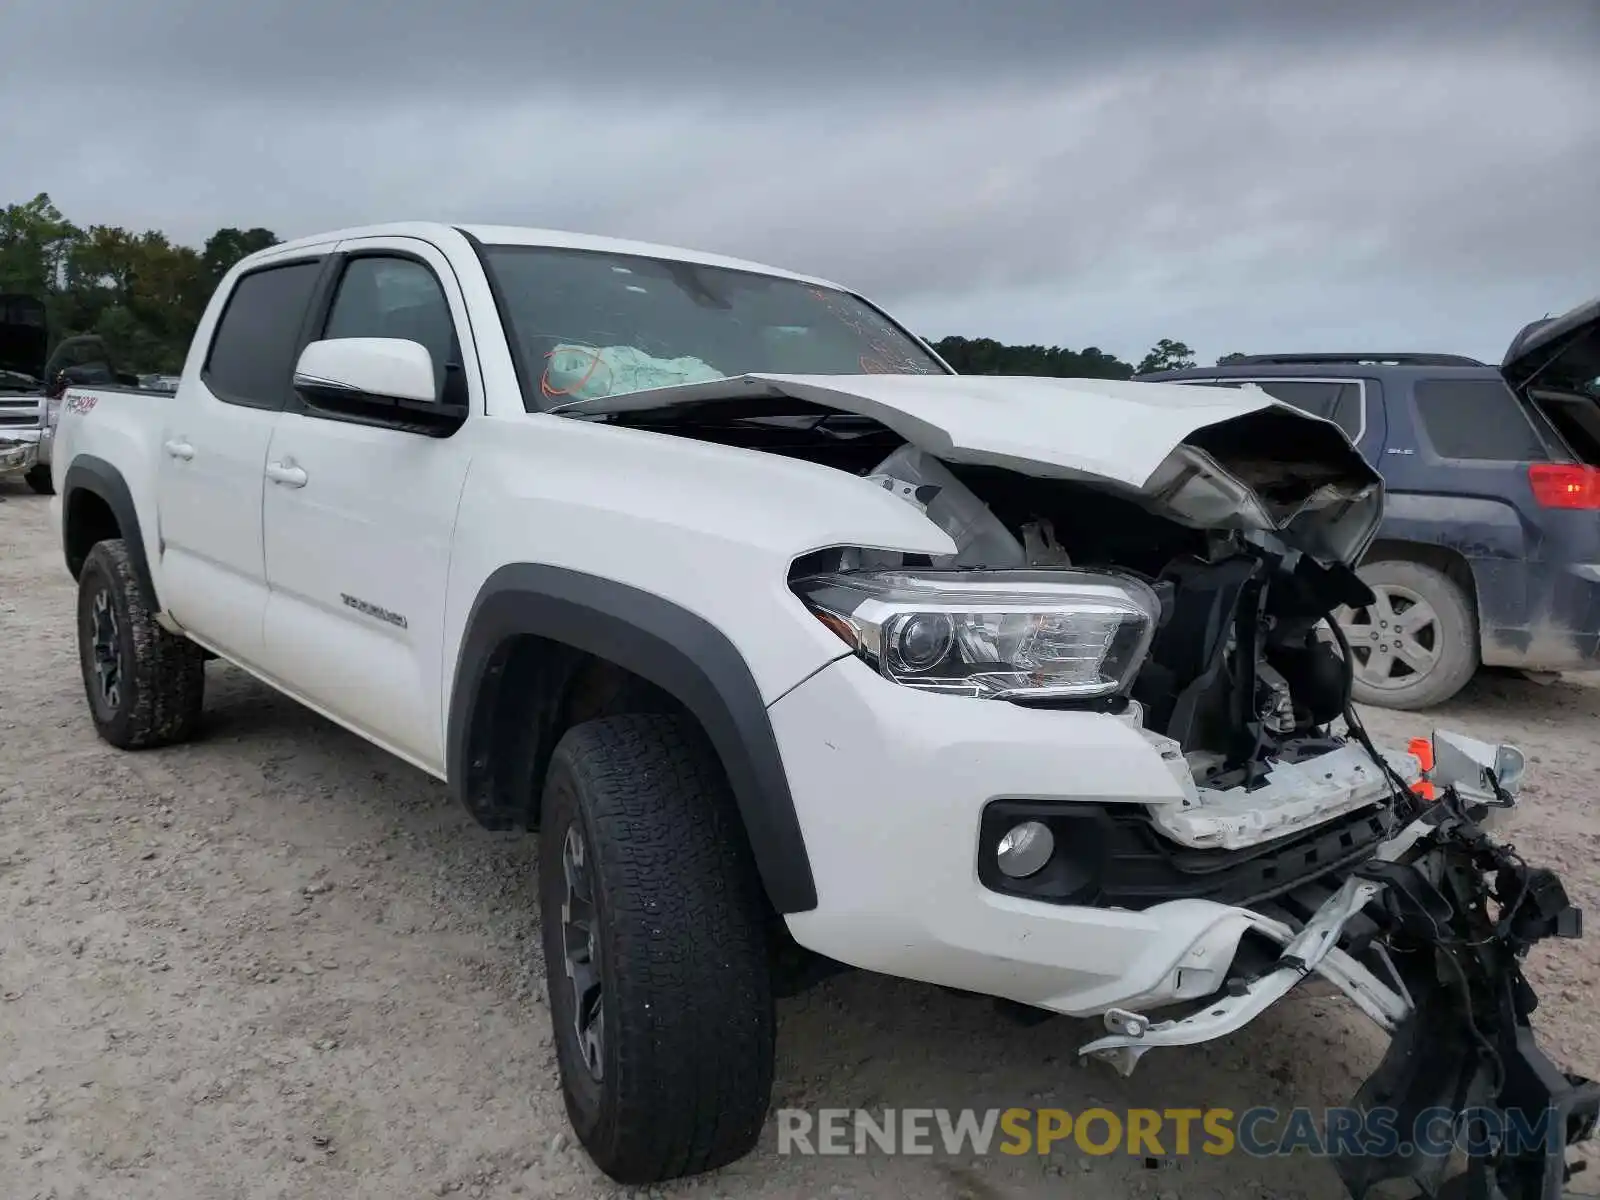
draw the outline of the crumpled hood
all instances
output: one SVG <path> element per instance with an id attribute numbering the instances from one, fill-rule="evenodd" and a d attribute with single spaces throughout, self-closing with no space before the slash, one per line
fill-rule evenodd
<path id="1" fill-rule="evenodd" d="M 785 399 L 872 418 L 923 450 L 945 461 L 1007 468 L 1030 475 L 1097 483 L 1137 496 L 1146 506 L 1193 527 L 1281 531 L 1295 546 L 1321 559 L 1354 562 L 1367 547 L 1381 518 L 1382 482 L 1336 424 L 1280 403 L 1260 389 L 1010 376 L 906 375 L 814 376 L 756 374 L 574 402 L 553 411 L 573 415 L 640 413 L 689 405 L 771 401 L 775 414 L 794 410 Z"/>

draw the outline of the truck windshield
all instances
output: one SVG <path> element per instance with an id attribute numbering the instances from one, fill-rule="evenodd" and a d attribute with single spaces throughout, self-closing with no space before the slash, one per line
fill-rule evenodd
<path id="1" fill-rule="evenodd" d="M 756 373 L 787 374 L 944 374 L 944 368 L 921 343 L 864 301 L 838 290 L 746 271 L 591 250 L 498 245 L 485 247 L 484 256 L 514 353 L 521 359 L 529 409 L 542 410 L 564 402 Z"/>

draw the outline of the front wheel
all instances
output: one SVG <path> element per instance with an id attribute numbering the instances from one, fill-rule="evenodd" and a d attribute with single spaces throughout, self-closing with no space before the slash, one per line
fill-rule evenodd
<path id="1" fill-rule="evenodd" d="M 24 480 L 34 493 L 42 495 L 54 495 L 54 487 L 50 467 L 46 465 L 35 465 L 25 473 Z"/>
<path id="2" fill-rule="evenodd" d="M 774 1015 L 764 897 L 739 817 L 720 765 L 698 728 L 681 716 L 640 714 L 600 718 L 573 727 L 555 749 L 541 805 L 539 875 L 544 955 L 556 1049 L 567 1112 L 580 1141 L 601 1170 L 622 1184 L 643 1185 L 711 1170 L 738 1159 L 755 1147 L 769 1106 L 774 1064 Z"/>
<path id="3" fill-rule="evenodd" d="M 1362 703 L 1399 710 L 1418 710 L 1440 704 L 1457 694 L 1472 678 L 1479 664 L 1478 628 L 1472 604 L 1460 587 L 1443 572 L 1423 564 L 1393 559 L 1364 565 L 1357 572 L 1374 592 L 1374 604 L 1360 609 L 1342 609 L 1335 615 L 1354 655 L 1352 697 Z"/>

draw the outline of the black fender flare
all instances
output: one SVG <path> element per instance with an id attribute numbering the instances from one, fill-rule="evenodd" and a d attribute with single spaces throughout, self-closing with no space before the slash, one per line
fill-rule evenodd
<path id="1" fill-rule="evenodd" d="M 80 455 L 73 458 L 64 476 L 61 499 L 63 551 L 69 571 L 76 579 L 83 564 L 81 559 L 75 562 L 71 551 L 72 535 L 72 504 L 75 493 L 86 492 L 95 495 L 109 507 L 117 522 L 122 539 L 126 542 L 135 572 L 152 611 L 159 612 L 161 608 L 150 571 L 137 512 L 130 490 L 121 472 L 107 460 L 91 455 Z"/>
<path id="2" fill-rule="evenodd" d="M 518 563 L 500 567 L 486 580 L 473 603 L 459 649 L 448 718 L 446 756 L 447 779 L 457 800 L 471 807 L 467 793 L 475 735 L 484 721 L 483 700 L 497 651 L 511 638 L 532 635 L 611 661 L 673 696 L 701 725 L 720 758 L 739 809 L 758 870 L 772 904 L 780 914 L 811 910 L 817 903 L 815 884 L 787 777 L 763 697 L 742 654 L 723 633 L 701 617 L 652 593 L 585 573 L 542 564 Z"/>

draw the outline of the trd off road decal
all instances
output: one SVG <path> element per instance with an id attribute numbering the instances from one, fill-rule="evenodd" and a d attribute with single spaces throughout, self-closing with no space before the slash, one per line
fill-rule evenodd
<path id="1" fill-rule="evenodd" d="M 70 393 L 65 397 L 64 405 L 67 410 L 81 415 L 86 415 L 93 410 L 97 402 L 97 396 L 90 394 L 76 394 Z"/>
<path id="2" fill-rule="evenodd" d="M 371 616 L 402 629 L 408 628 L 407 618 L 403 615 L 345 593 L 341 593 L 342 602 L 347 606 L 366 615 Z"/>

